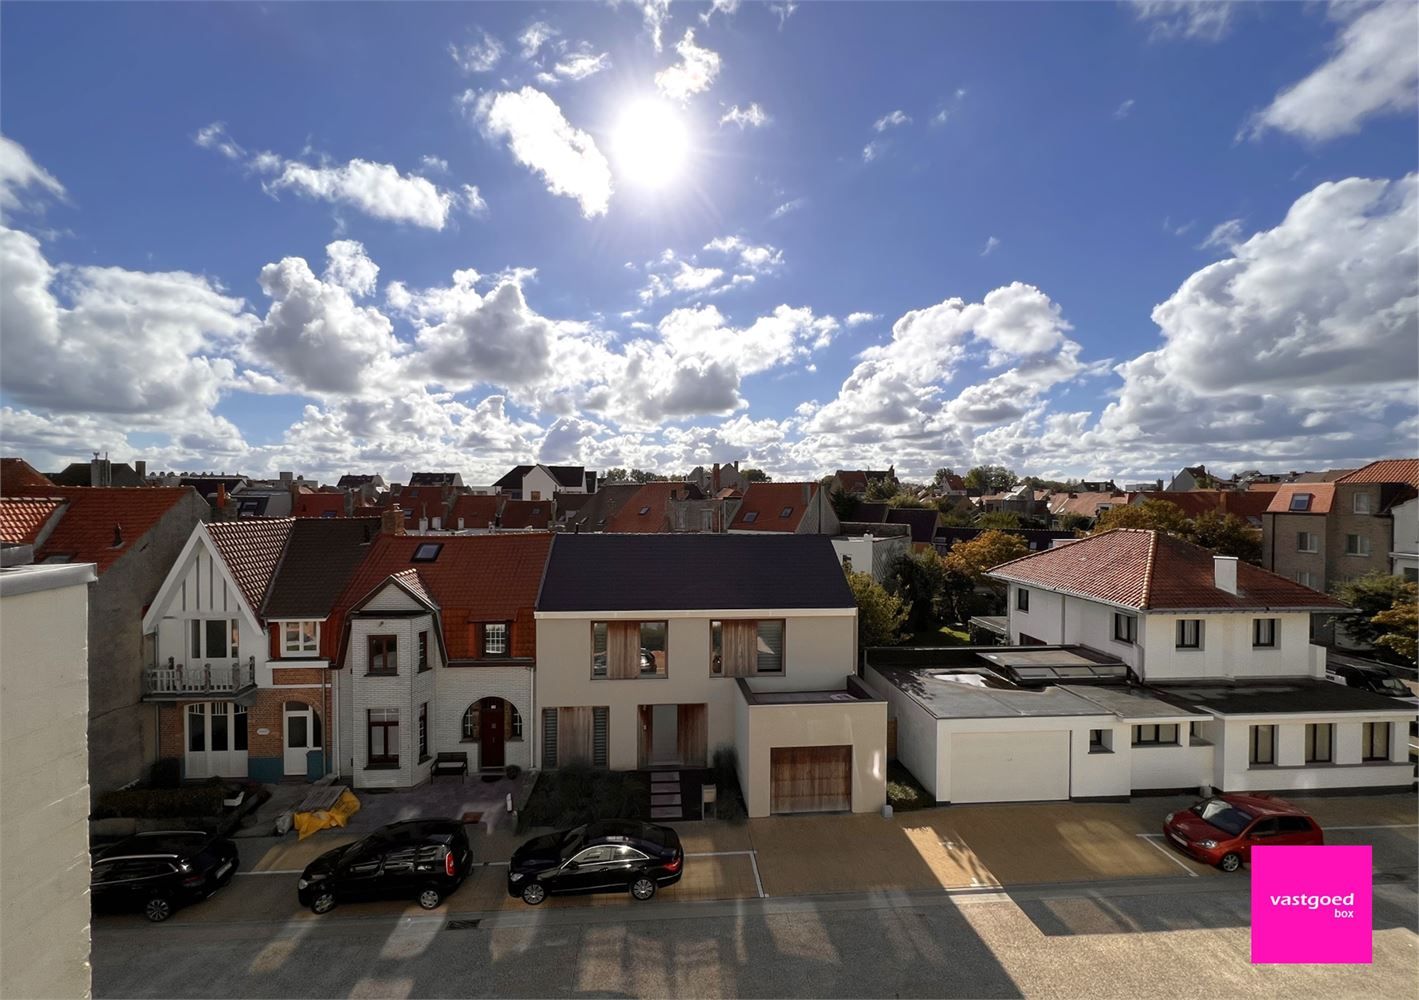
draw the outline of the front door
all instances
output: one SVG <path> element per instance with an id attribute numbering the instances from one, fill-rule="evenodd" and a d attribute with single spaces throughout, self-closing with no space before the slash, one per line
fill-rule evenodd
<path id="1" fill-rule="evenodd" d="M 190 779 L 214 777 L 247 777 L 247 716 L 245 707 L 227 702 L 200 702 L 187 705 L 185 711 L 185 776 Z"/>
<path id="2" fill-rule="evenodd" d="M 653 705 L 652 712 L 650 763 L 653 766 L 675 765 L 680 763 L 678 734 L 679 705 Z"/>
<path id="3" fill-rule="evenodd" d="M 486 698 L 479 702 L 480 754 L 479 765 L 481 769 L 489 769 L 502 768 L 505 763 L 505 728 L 506 706 L 503 700 L 498 698 Z"/>
<path id="4" fill-rule="evenodd" d="M 319 716 L 311 706 L 303 702 L 287 701 L 284 705 L 284 775 L 306 777 L 308 770 L 308 751 L 322 749 L 321 729 Z"/>

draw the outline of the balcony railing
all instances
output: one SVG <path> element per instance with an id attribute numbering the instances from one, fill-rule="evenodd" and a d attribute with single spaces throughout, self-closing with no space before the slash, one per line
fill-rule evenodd
<path id="1" fill-rule="evenodd" d="M 255 664 L 253 655 L 245 664 L 241 662 L 178 664 L 170 656 L 165 667 L 148 667 L 144 674 L 144 696 L 154 698 L 170 698 L 194 695 L 231 695 L 255 685 Z"/>

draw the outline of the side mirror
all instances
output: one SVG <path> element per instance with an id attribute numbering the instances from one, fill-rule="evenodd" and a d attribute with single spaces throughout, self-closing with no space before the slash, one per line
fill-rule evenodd
<path id="1" fill-rule="evenodd" d="M 563 867 L 565 870 L 574 871 L 580 867 L 578 862 L 574 860 L 568 860 Z"/>

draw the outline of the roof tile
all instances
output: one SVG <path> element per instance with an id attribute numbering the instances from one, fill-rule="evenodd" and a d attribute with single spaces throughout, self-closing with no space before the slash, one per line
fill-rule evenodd
<path id="1" fill-rule="evenodd" d="M 808 506 L 817 495 L 819 483 L 780 483 L 756 482 L 750 484 L 729 528 L 732 531 L 796 532 Z M 788 517 L 782 516 L 787 509 Z"/>
<path id="2" fill-rule="evenodd" d="M 209 523 L 206 530 L 252 611 L 259 614 L 283 552 L 295 519 L 249 519 Z"/>
<path id="3" fill-rule="evenodd" d="M 1373 462 L 1336 480 L 1340 483 L 1393 483 L 1419 487 L 1419 459 L 1390 459 Z"/>

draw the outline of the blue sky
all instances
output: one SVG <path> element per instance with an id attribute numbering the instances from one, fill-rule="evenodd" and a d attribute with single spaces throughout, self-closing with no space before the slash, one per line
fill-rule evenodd
<path id="1" fill-rule="evenodd" d="M 0 15 L 0 209 L 5 212 L 0 277 L 0 442 L 45 468 L 101 448 L 160 467 L 335 473 L 454 466 L 476 482 L 526 459 L 678 469 L 740 458 L 785 478 L 890 462 L 909 474 L 1000 461 L 1026 473 L 1153 477 L 1202 460 L 1221 469 L 1322 467 L 1415 452 L 1419 280 L 1416 104 L 1419 16 L 1413 4 L 670 4 L 7 4 Z"/>

